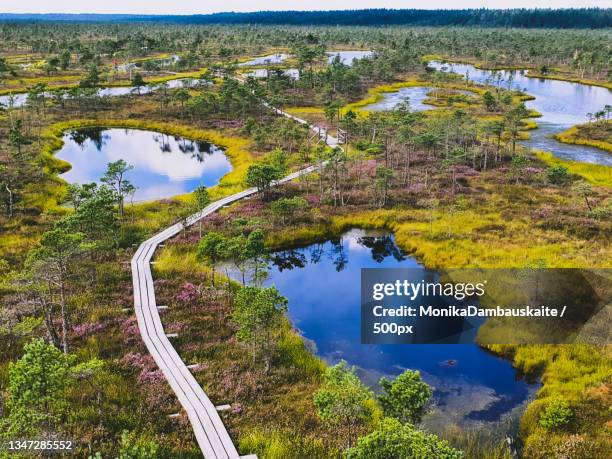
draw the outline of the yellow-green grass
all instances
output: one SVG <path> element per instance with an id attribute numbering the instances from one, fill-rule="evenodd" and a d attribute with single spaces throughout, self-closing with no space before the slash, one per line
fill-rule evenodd
<path id="1" fill-rule="evenodd" d="M 558 232 L 552 233 L 535 227 L 529 216 L 507 220 L 502 217 L 502 210 L 495 211 L 491 205 L 483 209 L 477 208 L 455 212 L 440 209 L 432 212 L 420 209 L 384 210 L 367 211 L 349 215 L 332 217 L 330 223 L 275 232 L 268 235 L 267 244 L 274 248 L 305 244 L 337 235 L 353 227 L 372 229 L 386 229 L 394 232 L 398 245 L 405 251 L 414 255 L 429 268 L 462 268 L 466 267 L 505 268 L 530 266 L 534 263 L 544 263 L 548 266 L 560 268 L 606 266 L 606 260 L 612 258 L 612 249 L 604 246 L 597 247 Z M 507 205 L 501 197 L 491 197 L 490 204 L 499 201 L 498 208 L 502 209 Z M 502 228 L 504 231 L 493 231 L 489 228 Z M 597 257 L 593 257 L 594 251 L 599 253 Z"/>
<path id="2" fill-rule="evenodd" d="M 323 108 L 318 107 L 305 106 L 301 107 L 293 107 L 285 108 L 285 112 L 296 115 L 297 114 L 319 114 L 323 115 L 325 113 L 324 112 Z"/>
<path id="3" fill-rule="evenodd" d="M 545 163 L 550 166 L 564 166 L 570 173 L 578 175 L 582 177 L 591 184 L 610 188 L 612 185 L 612 168 L 604 165 L 580 162 L 561 159 L 548 152 L 536 151 L 535 153 L 536 157 Z"/>
<path id="4" fill-rule="evenodd" d="M 6 87 L 0 90 L 0 95 L 5 95 L 20 92 L 25 92 L 30 87 L 40 83 L 51 86 L 56 89 L 66 89 L 70 87 L 75 86 L 78 81 L 82 79 L 82 75 L 76 75 L 73 74 L 69 75 L 44 76 L 20 78 L 6 81 Z"/>
<path id="5" fill-rule="evenodd" d="M 584 125 L 574 126 L 560 133 L 555 134 L 554 138 L 564 143 L 582 145 L 594 147 L 612 153 L 612 143 L 602 140 L 591 139 L 586 137 L 581 136 L 582 132 L 580 128 Z"/>

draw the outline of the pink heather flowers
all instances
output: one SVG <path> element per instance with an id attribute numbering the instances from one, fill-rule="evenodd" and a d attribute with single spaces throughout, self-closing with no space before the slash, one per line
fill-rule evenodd
<path id="1" fill-rule="evenodd" d="M 100 331 L 105 328 L 105 324 L 97 322 L 88 322 L 80 324 L 74 325 L 72 329 L 73 334 L 77 337 L 85 337 Z"/>
<path id="2" fill-rule="evenodd" d="M 187 282 L 182 285 L 180 292 L 176 296 L 176 300 L 183 302 L 190 302 L 194 301 L 198 298 L 199 294 L 197 287 L 193 283 Z"/>

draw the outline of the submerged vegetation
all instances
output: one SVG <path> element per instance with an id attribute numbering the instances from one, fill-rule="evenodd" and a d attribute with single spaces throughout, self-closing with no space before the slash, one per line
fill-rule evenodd
<path id="1" fill-rule="evenodd" d="M 482 436 L 457 426 L 431 433 L 420 422 L 430 409 L 433 391 L 413 369 L 368 388 L 348 361 L 332 366 L 319 359 L 286 317 L 289 306 L 281 291 L 264 285 L 271 251 L 336 237 L 352 227 L 393 231 L 398 246 L 429 268 L 608 268 L 611 252 L 612 178 L 609 166 L 560 159 L 551 152 L 532 152 L 520 143 L 538 123 L 524 103 L 531 96 L 515 89 L 476 84 L 427 66 L 434 54 L 493 68 L 527 66 L 545 76 L 587 79 L 609 85 L 609 29 L 581 31 L 457 28 L 288 27 L 151 24 L 9 23 L 0 24 L 0 93 L 27 92 L 19 104 L 15 95 L 1 99 L 0 128 L 0 293 L 0 440 L 29 436 L 76 439 L 75 454 L 85 457 L 200 457 L 186 414 L 169 417 L 180 409 L 177 400 L 141 340 L 133 309 L 129 261 L 139 243 L 175 222 L 181 223 L 212 201 L 253 186 L 258 194 L 229 206 L 181 232 L 156 253 L 153 267 L 156 292 L 166 333 L 177 334 L 172 343 L 214 403 L 232 405 L 221 416 L 241 454 L 256 453 L 261 458 L 509 458 L 515 453 L 527 458 L 607 458 L 610 454 L 610 380 L 612 361 L 608 345 L 490 346 L 489 350 L 511 360 L 519 373 L 543 384 L 522 415 L 519 432 L 498 432 L 485 423 Z M 117 158 L 94 183 L 67 184 L 60 175 L 75 166 L 55 158 L 65 133 L 93 127 L 142 129 L 219 145 L 230 160 L 233 169 L 213 187 L 153 202 L 129 203 L 138 166 Z M 610 149 L 609 121 L 606 113 L 557 136 L 561 141 Z M 426 101 L 433 110 L 415 112 L 408 99 L 387 112 L 369 112 L 365 107 L 386 93 L 413 86 L 430 87 Z M 374 50 L 372 55 L 346 64 L 325 54 L 327 50 Z M 305 125 L 274 114 L 262 101 L 304 118 L 326 131 L 313 132 Z M 267 66 L 236 65 L 277 52 L 287 53 L 286 61 Z M 275 186 L 280 177 L 308 165 L 315 171 L 283 186 Z M 340 138 L 342 148 L 327 148 L 321 140 L 325 133 Z M 99 87 L 134 87 L 115 96 L 99 91 Z M 257 67 L 270 69 L 263 79 L 244 75 Z M 607 18 L 607 9 L 586 16 Z M 194 80 L 184 85 L 171 80 L 188 77 Z M 239 272 L 238 280 L 230 280 L 229 271 Z M 296 68 L 299 79 L 283 71 Z"/>

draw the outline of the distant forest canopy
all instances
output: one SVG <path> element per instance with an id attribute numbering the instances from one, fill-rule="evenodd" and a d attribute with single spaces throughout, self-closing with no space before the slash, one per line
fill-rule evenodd
<path id="1" fill-rule="evenodd" d="M 244 13 L 231 12 L 199 15 L 175 15 L 65 14 L 12 14 L 0 13 L 0 21 L 65 21 L 88 22 L 165 22 L 191 24 L 235 24 L 288 25 L 324 25 L 395 26 L 400 25 L 423 26 L 466 26 L 532 28 L 605 28 L 612 27 L 612 8 L 552 9 L 512 9 L 500 10 L 484 9 L 442 10 L 399 9 L 375 9 L 328 11 L 267 11 Z"/>

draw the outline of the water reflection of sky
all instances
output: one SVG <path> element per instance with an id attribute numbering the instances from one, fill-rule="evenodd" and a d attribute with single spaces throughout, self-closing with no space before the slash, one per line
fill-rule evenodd
<path id="1" fill-rule="evenodd" d="M 267 78 L 269 73 L 268 69 L 256 69 L 243 75 L 247 76 L 251 76 L 255 78 Z M 291 68 L 289 69 L 279 69 L 278 71 L 282 74 L 287 76 L 295 80 L 299 79 L 299 70 L 295 68 Z"/>
<path id="2" fill-rule="evenodd" d="M 386 93 L 379 101 L 364 107 L 365 110 L 374 111 L 388 111 L 394 109 L 400 104 L 408 101 L 410 109 L 418 111 L 429 110 L 433 108 L 431 105 L 424 104 L 423 101 L 427 98 L 427 94 L 433 89 L 428 87 L 416 86 L 418 87 L 410 87 L 402 88 L 395 92 Z"/>
<path id="3" fill-rule="evenodd" d="M 99 97 L 109 97 L 122 96 L 134 94 L 147 94 L 157 89 L 158 84 L 150 84 L 140 88 L 136 88 L 131 86 L 121 86 L 107 87 L 98 89 L 97 93 Z M 12 95 L 0 95 L 0 106 L 15 108 L 25 105 L 28 97 L 28 93 L 16 93 Z M 169 89 L 193 87 L 201 82 L 193 78 L 178 78 L 164 82 Z M 52 97 L 53 93 L 48 92 L 45 97 Z M 69 98 L 67 95 L 65 98 Z"/>
<path id="4" fill-rule="evenodd" d="M 464 76 L 468 73 L 470 80 L 480 83 L 485 83 L 522 90 L 531 95 L 535 96 L 535 100 L 527 102 L 527 106 L 533 108 L 542 114 L 542 119 L 552 124 L 571 125 L 585 122 L 587 113 L 593 113 L 600 110 L 607 104 L 612 104 L 612 91 L 606 88 L 550 79 L 529 78 L 524 71 L 501 71 L 495 72 L 478 69 L 471 65 L 465 64 L 442 64 L 433 62 L 429 65 L 439 69 L 444 66 L 449 70 Z"/>
<path id="5" fill-rule="evenodd" d="M 282 53 L 275 53 L 277 54 L 272 54 L 255 58 L 252 59 L 246 62 L 240 63 L 239 66 L 247 66 L 262 65 L 277 64 L 281 63 L 290 57 L 288 54 Z"/>
<path id="6" fill-rule="evenodd" d="M 274 253 L 268 284 L 274 284 L 289 301 L 289 315 L 295 325 L 307 339 L 315 343 L 318 354 L 333 363 L 343 359 L 360 368 L 359 373 L 363 380 L 374 385 L 381 376 L 397 375 L 408 368 L 420 370 L 428 382 L 435 386 L 437 403 L 442 414 L 454 422 L 462 422 L 468 417 L 481 421 L 498 420 L 500 416 L 524 401 L 530 392 L 529 387 L 524 381 L 517 380 L 515 371 L 508 361 L 495 357 L 474 344 L 452 345 L 360 345 L 360 268 L 423 268 L 414 258 L 404 256 L 395 245 L 392 236 L 368 238 L 362 230 L 352 230 L 339 241 L 312 245 L 302 249 Z M 437 273 L 423 269 L 423 276 L 431 276 Z M 466 396 L 471 392 L 473 400 Z"/>
<path id="7" fill-rule="evenodd" d="M 373 51 L 351 50 L 345 50 L 333 51 L 333 50 L 326 53 L 328 56 L 328 63 L 332 63 L 337 56 L 340 55 L 340 61 L 344 64 L 350 66 L 353 64 L 353 61 L 364 58 L 369 57 L 373 55 Z"/>
<path id="8" fill-rule="evenodd" d="M 212 186 L 224 175 L 231 170 L 231 165 L 223 151 L 216 146 L 205 142 L 197 142 L 187 139 L 154 132 L 130 129 L 101 129 L 97 128 L 72 132 L 65 135 L 63 148 L 58 152 L 57 157 L 72 164 L 72 168 L 61 177 L 71 183 L 98 182 L 106 169 L 108 163 L 122 159 L 134 166 L 134 170 L 128 172 L 127 177 L 138 189 L 133 197 L 135 201 L 151 200 L 168 197 L 192 191 L 199 185 Z"/>

